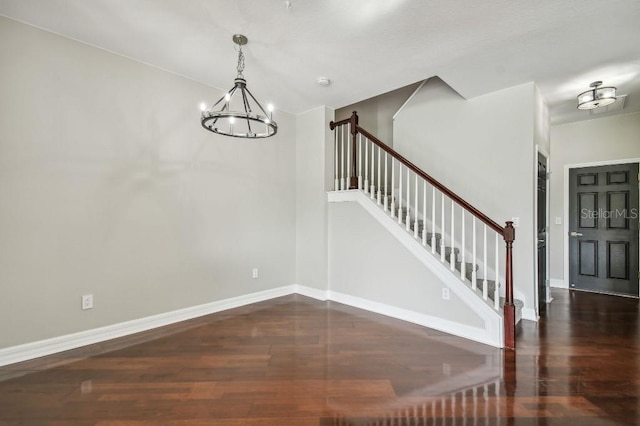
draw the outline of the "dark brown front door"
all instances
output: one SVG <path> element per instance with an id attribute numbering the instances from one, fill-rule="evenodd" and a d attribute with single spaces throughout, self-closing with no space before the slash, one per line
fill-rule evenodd
<path id="1" fill-rule="evenodd" d="M 569 224 L 570 288 L 638 297 L 638 164 L 626 164 L 570 169 L 569 178 Z"/>
<path id="2" fill-rule="evenodd" d="M 547 160 L 544 156 L 539 153 L 538 158 L 537 191 L 537 225 L 538 275 L 538 314 L 541 315 L 546 312 L 547 296 L 547 268 L 546 264 L 547 256 L 547 205 L 547 172 L 546 168 Z"/>

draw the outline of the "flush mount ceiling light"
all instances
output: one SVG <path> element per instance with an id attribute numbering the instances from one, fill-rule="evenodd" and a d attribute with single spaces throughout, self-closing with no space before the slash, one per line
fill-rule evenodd
<path id="1" fill-rule="evenodd" d="M 586 91 L 578 95 L 577 100 L 578 103 L 577 108 L 583 110 L 588 110 L 608 105 L 614 103 L 616 100 L 616 87 L 602 87 L 602 81 L 597 81 L 590 84 L 591 90 Z"/>
<path id="2" fill-rule="evenodd" d="M 239 34 L 235 34 L 232 39 L 237 46 L 238 52 L 237 75 L 234 81 L 234 86 L 209 109 L 205 103 L 201 104 L 201 123 L 204 128 L 214 133 L 226 136 L 254 139 L 271 137 L 277 133 L 277 125 L 272 118 L 272 106 L 268 105 L 269 114 L 250 92 L 243 74 L 244 66 L 244 55 L 242 51 L 242 46 L 247 44 L 248 40 L 246 36 Z"/>

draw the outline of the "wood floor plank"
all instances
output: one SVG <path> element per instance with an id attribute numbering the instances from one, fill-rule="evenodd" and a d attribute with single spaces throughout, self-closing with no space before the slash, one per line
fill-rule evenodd
<path id="1" fill-rule="evenodd" d="M 640 425 L 640 313 L 636 299 L 554 290 L 554 300 L 541 322 L 522 322 L 517 339 L 518 350 L 514 353 L 471 342 L 444 333 L 331 302 L 322 302 L 299 296 L 287 296 L 32 361 L 0 368 L 0 425 L 158 425 L 322 425 L 397 425 Z"/>

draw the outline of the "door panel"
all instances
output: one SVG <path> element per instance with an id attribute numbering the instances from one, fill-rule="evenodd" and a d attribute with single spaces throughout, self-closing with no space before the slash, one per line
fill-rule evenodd
<path id="1" fill-rule="evenodd" d="M 578 241 L 579 249 L 579 274 L 583 276 L 597 277 L 598 257 L 598 241 Z"/>
<path id="2" fill-rule="evenodd" d="M 592 193 L 582 193 L 578 194 L 578 198 L 579 210 L 581 212 L 585 211 L 594 212 L 598 212 L 598 194 L 594 192 Z M 579 219 L 579 227 L 583 229 L 586 228 L 597 228 L 597 220 L 595 219 L 595 215 L 589 214 L 580 215 Z"/>
<path id="3" fill-rule="evenodd" d="M 608 272 L 607 277 L 616 279 L 629 280 L 629 269 L 631 265 L 629 263 L 629 243 L 625 241 L 608 241 L 607 244 L 608 266 Z"/>
<path id="4" fill-rule="evenodd" d="M 617 165 L 571 169 L 569 174 L 570 216 L 569 225 L 570 229 L 570 288 L 634 296 L 638 295 L 638 164 L 623 164 Z"/>

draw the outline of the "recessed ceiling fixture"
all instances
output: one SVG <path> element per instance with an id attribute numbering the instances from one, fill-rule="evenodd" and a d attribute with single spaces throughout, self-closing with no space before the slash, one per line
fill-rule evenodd
<path id="1" fill-rule="evenodd" d="M 268 113 L 250 92 L 243 74 L 244 66 L 244 55 L 242 51 L 242 46 L 247 44 L 248 40 L 246 36 L 236 33 L 232 38 L 238 49 L 237 75 L 234 81 L 234 86 L 209 109 L 205 103 L 201 104 L 201 124 L 206 129 L 220 135 L 250 139 L 271 137 L 277 133 L 277 125 L 272 118 L 273 105 L 267 105 Z"/>
<path id="2" fill-rule="evenodd" d="M 330 79 L 323 77 L 319 77 L 317 80 L 317 84 L 323 87 L 328 87 L 331 83 Z"/>
<path id="3" fill-rule="evenodd" d="M 588 110 L 608 105 L 614 103 L 616 100 L 616 87 L 602 87 L 602 81 L 596 81 L 590 84 L 591 89 L 578 95 L 577 100 L 578 103 L 577 108 L 583 110 Z"/>

